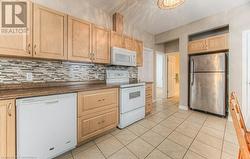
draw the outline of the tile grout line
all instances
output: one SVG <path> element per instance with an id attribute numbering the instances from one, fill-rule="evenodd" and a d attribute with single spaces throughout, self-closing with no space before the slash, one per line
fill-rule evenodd
<path id="1" fill-rule="evenodd" d="M 207 120 L 208 117 L 206 117 L 206 119 L 203 123 L 199 130 L 198 131 L 198 132 L 189 146 L 182 159 L 184 159 L 185 156 L 190 149 L 190 148 L 194 142 L 200 132 L 200 131 L 204 125 Z M 205 157 L 195 152 L 197 154 L 200 156 L 201 156 L 205 158 L 207 157 Z M 192 149 L 191 151 L 193 152 Z"/>
<path id="2" fill-rule="evenodd" d="M 224 133 L 222 142 L 221 153 L 220 159 L 222 159 L 223 149 L 224 145 L 224 141 L 226 132 L 227 122 L 228 122 L 227 120 L 224 128 Z"/>
<path id="3" fill-rule="evenodd" d="M 168 136 L 167 134 L 167 138 L 166 136 L 162 142 L 161 142 L 155 147 L 154 148 L 145 158 L 149 156 L 155 149 L 159 150 L 161 152 L 172 159 L 174 159 L 172 157 L 158 149 L 157 147 L 163 143 L 177 128 L 183 123 L 185 122 L 185 120 L 182 122 L 174 129 L 172 131 Z M 168 117 L 166 119 L 171 117 L 172 116 L 179 111 L 177 110 L 176 112 L 172 114 Z M 156 133 L 159 135 L 161 134 Z M 192 114 L 191 112 L 190 116 Z M 158 124 L 159 125 L 161 122 Z"/>

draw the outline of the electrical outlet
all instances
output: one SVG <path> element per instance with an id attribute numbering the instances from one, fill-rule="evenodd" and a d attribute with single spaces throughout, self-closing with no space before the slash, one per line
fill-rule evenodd
<path id="1" fill-rule="evenodd" d="M 26 80 L 29 81 L 33 81 L 33 77 L 32 73 L 26 73 Z"/>

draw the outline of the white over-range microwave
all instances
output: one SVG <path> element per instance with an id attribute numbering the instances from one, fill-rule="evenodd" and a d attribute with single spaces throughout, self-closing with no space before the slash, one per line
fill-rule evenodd
<path id="1" fill-rule="evenodd" d="M 131 66 L 136 66 L 136 52 L 134 51 L 129 50 L 122 48 L 112 47 L 111 50 L 111 64 L 114 65 Z"/>

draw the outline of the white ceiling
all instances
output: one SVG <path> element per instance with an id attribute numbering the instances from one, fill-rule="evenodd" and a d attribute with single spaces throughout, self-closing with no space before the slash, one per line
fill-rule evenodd
<path id="1" fill-rule="evenodd" d="M 100 8 L 111 14 L 115 12 L 119 12 L 123 14 L 125 18 L 125 21 L 130 21 L 130 23 L 148 32 L 153 34 L 157 34 L 177 27 L 203 18 L 232 8 L 239 6 L 248 2 L 250 2 L 250 0 L 188 0 L 182 5 L 175 9 L 169 10 L 161 10 L 156 6 L 157 0 L 91 0 L 89 1 L 98 8 Z"/>

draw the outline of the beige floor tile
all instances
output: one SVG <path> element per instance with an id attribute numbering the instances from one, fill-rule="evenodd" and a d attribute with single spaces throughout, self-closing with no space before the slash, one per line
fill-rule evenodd
<path id="1" fill-rule="evenodd" d="M 115 130 L 111 132 L 112 135 L 116 135 L 122 131 L 122 129 L 116 128 Z"/>
<path id="2" fill-rule="evenodd" d="M 167 155 L 174 159 L 179 159 L 183 158 L 183 157 L 185 154 L 187 150 L 187 149 L 181 146 L 170 140 L 166 139 L 158 146 L 158 149 Z"/>
<path id="3" fill-rule="evenodd" d="M 138 123 L 141 125 L 146 128 L 150 129 L 156 125 L 158 124 L 154 122 L 146 119 L 143 120 L 142 120 Z"/>
<path id="4" fill-rule="evenodd" d="M 151 130 L 155 132 L 164 137 L 170 136 L 169 135 L 173 130 L 166 127 L 164 126 L 158 125 L 153 128 Z"/>
<path id="5" fill-rule="evenodd" d="M 203 143 L 196 140 L 192 143 L 192 144 L 190 148 L 190 150 L 196 153 L 197 153 L 202 156 L 208 159 L 220 159 L 221 151 L 214 148 Z"/>
<path id="6" fill-rule="evenodd" d="M 180 133 L 176 131 L 175 131 L 169 135 L 168 138 L 170 140 L 178 144 L 187 148 L 189 148 L 190 144 L 192 143 L 193 139 Z"/>
<path id="7" fill-rule="evenodd" d="M 222 152 L 222 154 L 221 159 L 237 159 L 238 158 L 236 154 L 235 156 L 225 153 L 226 152 Z"/>
<path id="8" fill-rule="evenodd" d="M 165 120 L 161 122 L 160 125 L 163 126 L 164 126 L 168 128 L 173 130 L 179 126 L 181 124 L 170 120 Z"/>
<path id="9" fill-rule="evenodd" d="M 219 130 L 220 131 L 224 131 L 225 130 L 226 122 L 224 122 L 224 120 L 217 119 L 216 121 L 216 118 L 213 118 L 209 117 L 211 118 L 207 117 L 209 118 L 205 121 L 204 126 Z"/>
<path id="10" fill-rule="evenodd" d="M 94 140 L 95 143 L 99 143 L 108 139 L 113 136 L 111 134 L 107 134 L 105 135 L 104 135 Z"/>
<path id="11" fill-rule="evenodd" d="M 237 155 L 238 153 L 238 148 L 239 150 L 238 146 L 230 142 L 224 141 L 223 146 L 223 150 L 222 151 L 227 153 L 233 156 Z"/>
<path id="12" fill-rule="evenodd" d="M 109 138 L 99 143 L 97 143 L 98 148 L 102 151 L 103 154 L 107 157 L 111 156 L 111 155 L 119 150 L 124 147 L 116 138 L 112 137 Z"/>
<path id="13" fill-rule="evenodd" d="M 84 144 L 78 147 L 73 150 L 72 151 L 73 154 L 77 154 L 78 153 L 86 150 L 91 147 L 95 145 L 96 144 L 92 141 L 89 142 Z"/>
<path id="14" fill-rule="evenodd" d="M 166 138 L 158 134 L 151 130 L 148 131 L 140 137 L 148 143 L 155 147 L 159 145 L 159 144 Z"/>
<path id="15" fill-rule="evenodd" d="M 213 147 L 220 150 L 222 149 L 222 146 L 223 140 L 212 136 L 206 134 L 202 132 L 199 132 L 199 133 L 196 138 L 197 141 L 198 139 L 198 141 Z"/>
<path id="16" fill-rule="evenodd" d="M 238 140 L 236 134 L 228 133 L 229 132 L 225 133 L 224 140 L 232 143 L 236 145 L 238 145 Z"/>
<path id="17" fill-rule="evenodd" d="M 142 159 L 146 157 L 154 148 L 154 147 L 149 144 L 141 139 L 139 138 L 137 138 L 137 139 L 130 143 L 126 146 L 129 150 L 139 158 Z"/>
<path id="18" fill-rule="evenodd" d="M 147 159 L 172 159 L 160 151 L 156 149 L 145 158 Z"/>
<path id="19" fill-rule="evenodd" d="M 192 138 L 195 138 L 199 131 L 198 130 L 194 130 L 189 128 L 185 128 L 179 127 L 175 130 L 182 134 Z"/>
<path id="20" fill-rule="evenodd" d="M 138 136 L 140 136 L 145 133 L 145 132 L 149 130 L 149 129 L 144 127 L 137 123 L 135 124 L 134 124 L 128 127 L 127 129 L 132 132 Z"/>
<path id="21" fill-rule="evenodd" d="M 215 129 L 203 126 L 200 131 L 201 132 L 207 134 L 211 136 L 213 136 L 220 139 L 223 139 L 224 135 L 224 131 L 220 131 Z"/>
<path id="22" fill-rule="evenodd" d="M 73 156 L 71 152 L 72 151 L 65 153 L 53 159 L 73 159 Z"/>
<path id="23" fill-rule="evenodd" d="M 187 119 L 188 122 L 194 123 L 202 125 L 205 121 L 207 117 L 207 116 L 200 113 L 192 113 Z"/>
<path id="24" fill-rule="evenodd" d="M 178 118 L 173 115 L 168 118 L 166 120 L 175 122 L 180 124 L 186 119 L 180 118 Z"/>
<path id="25" fill-rule="evenodd" d="M 156 123 L 159 123 L 164 120 L 164 118 L 156 116 L 157 115 L 153 115 L 147 118 L 147 119 Z"/>
<path id="26" fill-rule="evenodd" d="M 113 154 L 113 155 L 108 158 L 109 159 L 136 159 L 138 158 L 125 147 L 123 148 L 117 152 Z"/>
<path id="27" fill-rule="evenodd" d="M 196 153 L 189 150 L 186 154 L 184 158 L 185 159 L 205 159 L 205 158 Z"/>
<path id="28" fill-rule="evenodd" d="M 126 145 L 132 141 L 136 138 L 138 137 L 133 133 L 130 131 L 126 129 L 125 129 L 116 135 L 115 136 L 119 141 L 125 145 Z"/>
<path id="29" fill-rule="evenodd" d="M 186 111 L 182 111 L 180 110 L 172 115 L 177 118 L 185 119 L 192 114 L 190 113 L 192 112 Z"/>
<path id="30" fill-rule="evenodd" d="M 74 159 L 105 159 L 105 158 L 99 149 L 94 145 L 95 146 L 93 146 L 86 150 L 81 152 L 74 155 L 73 154 Z"/>

